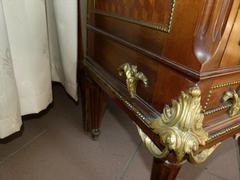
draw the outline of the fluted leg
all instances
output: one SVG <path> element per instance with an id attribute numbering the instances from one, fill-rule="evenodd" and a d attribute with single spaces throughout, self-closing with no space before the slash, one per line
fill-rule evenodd
<path id="1" fill-rule="evenodd" d="M 237 154 L 238 152 L 238 158 L 237 156 L 239 164 L 238 170 L 239 169 L 240 171 L 240 134 L 236 134 L 234 138 L 236 140 L 237 152 L 238 150 Z"/>
<path id="2" fill-rule="evenodd" d="M 235 136 L 235 140 L 236 140 L 239 152 L 239 157 L 240 155 L 240 134 L 236 134 Z"/>
<path id="3" fill-rule="evenodd" d="M 80 84 L 81 88 L 82 100 L 83 113 L 84 127 L 86 131 L 90 131 L 92 135 L 93 139 L 97 139 L 100 134 L 100 129 L 101 119 L 106 106 L 106 96 L 105 94 L 97 84 L 87 77 L 84 77 L 84 79 L 82 79 Z"/>

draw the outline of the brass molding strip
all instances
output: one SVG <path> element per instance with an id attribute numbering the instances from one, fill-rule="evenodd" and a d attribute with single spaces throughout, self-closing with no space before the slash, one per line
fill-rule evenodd
<path id="1" fill-rule="evenodd" d="M 229 108 L 233 105 L 229 103 L 230 104 L 220 106 L 220 107 L 215 108 L 204 112 L 204 116 L 205 114 L 206 116 L 220 111 L 221 111 Z"/>
<path id="2" fill-rule="evenodd" d="M 168 22 L 165 24 L 153 23 L 145 22 L 147 21 L 135 20 L 134 18 L 130 18 L 122 16 L 119 16 L 113 13 L 105 12 L 96 8 L 96 0 L 94 0 L 94 13 L 97 14 L 110 17 L 124 21 L 130 23 L 139 25 L 145 27 L 161 31 L 166 33 L 170 33 L 172 24 L 174 13 L 175 8 L 176 0 L 170 0 L 170 13 L 168 18 Z"/>
<path id="3" fill-rule="evenodd" d="M 233 85 L 240 84 L 240 80 L 236 80 L 236 81 L 224 83 L 223 84 L 215 85 L 212 87 L 213 90 L 216 89 L 229 86 Z"/>
<path id="4" fill-rule="evenodd" d="M 225 134 L 238 128 L 240 128 L 240 124 L 238 124 L 233 126 L 232 126 L 224 129 L 209 136 L 208 141 L 211 141 L 219 137 L 220 136 L 224 135 Z"/>

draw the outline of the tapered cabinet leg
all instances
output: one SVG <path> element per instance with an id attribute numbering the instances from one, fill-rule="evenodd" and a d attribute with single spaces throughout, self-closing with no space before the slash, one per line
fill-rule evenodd
<path id="1" fill-rule="evenodd" d="M 180 165 L 170 164 L 167 163 L 159 159 L 155 158 L 154 157 L 153 161 L 151 177 L 151 180 L 174 180 L 176 177 L 181 167 Z"/>
<path id="2" fill-rule="evenodd" d="M 238 163 L 239 168 L 238 166 L 239 170 L 240 170 L 240 134 L 236 134 L 234 138 L 235 138 L 236 142 L 237 150 L 238 156 L 237 156 L 239 164 Z"/>
<path id="3" fill-rule="evenodd" d="M 93 139 L 95 140 L 99 137 L 100 133 L 100 127 L 102 116 L 105 110 L 106 106 L 106 96 L 105 94 L 97 84 L 90 79 L 85 77 L 85 79 L 81 81 L 81 85 L 80 83 L 81 88 L 83 116 L 84 124 L 84 129 L 87 131 L 91 132 Z"/>
<path id="4" fill-rule="evenodd" d="M 236 134 L 235 137 L 236 143 L 238 147 L 239 153 L 239 157 L 240 155 L 240 134 Z"/>

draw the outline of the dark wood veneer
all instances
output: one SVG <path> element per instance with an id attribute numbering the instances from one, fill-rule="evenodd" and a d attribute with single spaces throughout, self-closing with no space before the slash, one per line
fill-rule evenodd
<path id="1" fill-rule="evenodd" d="M 175 62 L 170 59 L 161 57 L 158 55 L 132 43 L 124 40 L 107 32 L 97 28 L 88 24 L 87 27 L 89 31 L 92 31 L 96 33 L 100 33 L 102 35 L 125 46 L 141 53 L 153 59 L 154 60 L 158 61 L 163 64 L 172 68 L 187 76 L 197 80 L 202 80 L 217 77 L 239 73 L 240 73 L 240 65 L 238 65 L 231 67 L 222 67 L 208 71 L 198 72 L 200 71 L 195 70 L 181 64 Z"/>
<path id="2" fill-rule="evenodd" d="M 149 23 L 163 24 L 167 24 L 168 22 L 171 11 L 171 0 L 149 0 L 141 1 L 137 0 L 125 1 L 118 1 L 118 3 L 117 3 L 113 0 L 94 0 L 95 2 L 95 11 L 97 10 L 107 15 L 114 15 L 115 17 L 124 18 L 131 20 L 141 21 L 145 21 Z"/>

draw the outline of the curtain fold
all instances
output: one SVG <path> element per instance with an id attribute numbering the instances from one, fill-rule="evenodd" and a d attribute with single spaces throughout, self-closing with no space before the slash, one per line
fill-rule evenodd
<path id="1" fill-rule="evenodd" d="M 22 124 L 21 115 L 37 113 L 46 108 L 52 101 L 52 90 L 51 81 L 57 81 L 63 84 L 67 92 L 77 101 L 77 81 L 76 77 L 77 65 L 77 0 L 0 0 L 0 138 L 3 138 L 19 130 Z"/>

